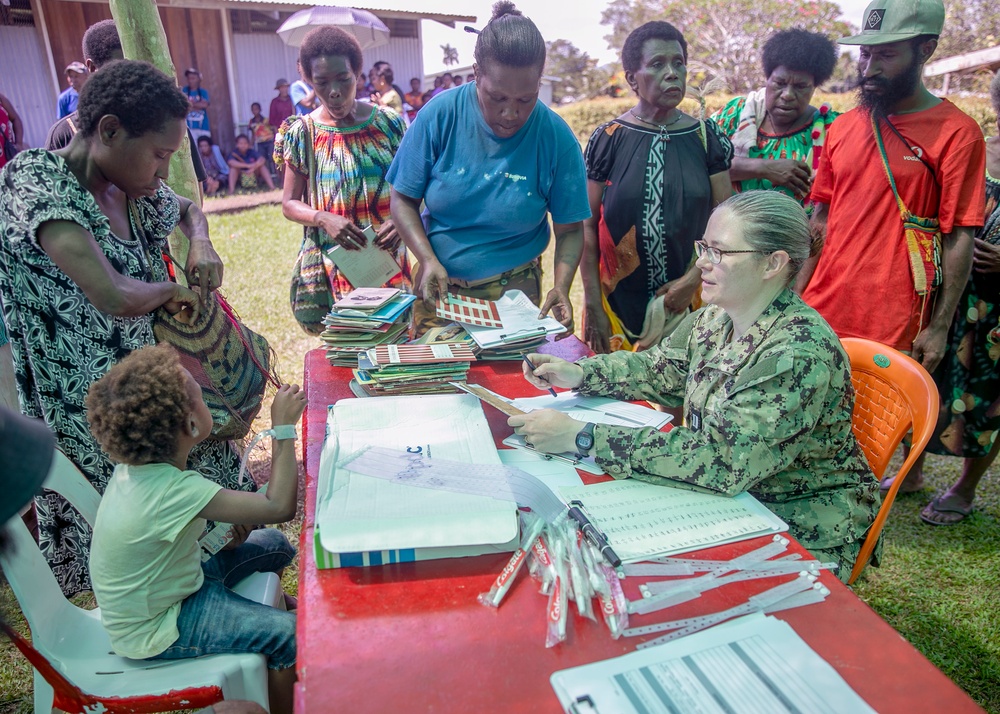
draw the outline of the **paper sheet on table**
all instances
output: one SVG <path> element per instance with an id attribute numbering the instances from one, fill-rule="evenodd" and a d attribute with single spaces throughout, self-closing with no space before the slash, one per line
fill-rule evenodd
<path id="1" fill-rule="evenodd" d="M 497 451 L 503 465 L 520 469 L 536 477 L 561 499 L 560 489 L 577 487 L 583 485 L 576 468 L 566 462 L 548 459 L 534 452 L 518 449 L 502 449 Z"/>
<path id="2" fill-rule="evenodd" d="M 318 480 L 316 521 L 323 547 L 333 553 L 508 543 L 518 535 L 518 518 L 515 504 L 486 497 L 412 487 L 331 467 L 322 469 Z M 442 395 L 434 396 L 406 396 L 340 400 L 329 412 L 325 463 L 333 465 L 364 446 L 376 445 L 398 450 L 421 449 L 428 456 L 467 462 L 473 470 L 475 464 L 500 464 L 489 427 L 478 400 L 468 395 Z"/>
<path id="3" fill-rule="evenodd" d="M 549 408 L 555 409 L 581 421 L 628 427 L 649 427 L 660 429 L 672 420 L 672 415 L 641 405 L 598 396 L 587 396 L 570 391 L 559 393 L 555 398 L 548 394 L 535 397 L 512 399 L 511 404 L 525 411 Z"/>
<path id="4" fill-rule="evenodd" d="M 566 332 L 566 327 L 550 316 L 539 319 L 539 306 L 533 304 L 524 293 L 518 290 L 510 290 L 495 302 L 503 327 L 493 328 L 471 325 L 464 325 L 466 330 L 477 344 L 483 348 L 497 347 L 512 341 L 548 334 L 557 334 Z"/>
<path id="5" fill-rule="evenodd" d="M 364 287 L 380 287 L 400 272 L 400 267 L 391 254 L 375 245 L 375 232 L 369 227 L 364 232 L 368 240 L 365 246 L 358 250 L 348 250 L 338 245 L 327 251 L 328 257 L 336 264 L 338 269 L 355 288 Z"/>
<path id="6" fill-rule="evenodd" d="M 566 502 L 576 499 L 583 501 L 595 524 L 603 530 L 615 551 L 623 561 L 634 562 L 657 556 L 688 552 L 710 546 L 744 540 L 762 535 L 787 531 L 787 525 L 747 492 L 731 497 L 705 494 L 634 480 L 621 480 L 562 490 L 561 495 Z"/>
<path id="7" fill-rule="evenodd" d="M 874 710 L 854 692 L 833 667 L 809 647 L 788 624 L 770 616 L 752 615 L 734 622 L 617 658 L 556 672 L 549 680 L 564 709 L 588 696 L 592 708 L 579 711 L 622 714 L 681 712 L 688 714 L 706 714 L 726 711 L 735 714 L 777 714 L 785 712 L 807 712 L 811 714 L 874 714 Z"/>

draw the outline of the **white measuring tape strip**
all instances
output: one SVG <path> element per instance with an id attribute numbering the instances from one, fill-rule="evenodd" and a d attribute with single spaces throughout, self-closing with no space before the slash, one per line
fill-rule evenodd
<path id="1" fill-rule="evenodd" d="M 815 583 L 815 577 L 802 572 L 798 578 L 748 598 L 747 602 L 719 612 L 706 615 L 636 628 L 629 628 L 624 634 L 631 636 L 639 634 L 648 634 L 668 630 L 675 630 L 668 634 L 638 645 L 636 649 L 643 649 L 670 641 L 701 630 L 732 618 L 765 610 L 776 605 L 787 598 L 812 589 Z"/>
<path id="2" fill-rule="evenodd" d="M 637 569 L 634 574 L 651 576 L 686 575 L 701 572 L 724 571 L 742 569 L 750 563 L 766 560 L 785 551 L 789 541 L 781 535 L 774 535 L 771 543 L 730 560 L 709 560 L 663 556 L 650 558 L 645 562 L 622 566 L 627 576 L 633 574 L 630 569 Z"/>
<path id="3" fill-rule="evenodd" d="M 646 597 L 668 593 L 675 590 L 696 590 L 700 592 L 734 582 L 758 579 L 803 571 L 818 575 L 820 570 L 837 568 L 837 564 L 833 562 L 822 563 L 815 560 L 801 561 L 796 553 L 786 559 L 763 562 L 738 572 L 722 576 L 710 575 L 695 579 L 651 582 L 640 585 L 640 592 Z"/>

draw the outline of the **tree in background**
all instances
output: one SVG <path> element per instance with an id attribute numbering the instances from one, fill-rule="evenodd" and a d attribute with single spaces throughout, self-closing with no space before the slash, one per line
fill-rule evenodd
<path id="1" fill-rule="evenodd" d="M 1000 45 L 1000 4 L 995 0 L 947 0 L 946 5 L 946 17 L 944 29 L 932 61 L 946 58 Z M 949 93 L 965 91 L 987 92 L 992 73 L 984 71 L 962 75 L 952 74 L 949 84 Z M 943 78 L 939 76 L 928 79 L 929 86 L 937 88 L 941 86 Z"/>
<path id="2" fill-rule="evenodd" d="M 778 29 L 800 28 L 821 33 L 835 39 L 853 33 L 850 25 L 837 19 L 841 12 L 839 5 L 829 0 L 729 0 L 724 4 L 711 0 L 613 0 L 602 14 L 602 23 L 610 26 L 612 32 L 607 38 L 611 46 L 620 50 L 628 34 L 634 29 L 650 20 L 666 20 L 682 31 L 688 44 L 689 66 L 694 83 L 701 84 L 715 77 L 722 78 L 733 93 L 743 93 L 761 86 L 763 79 L 760 64 L 760 51 L 766 39 Z M 995 0 L 963 0 L 969 2 L 995 2 Z"/>
<path id="3" fill-rule="evenodd" d="M 594 97 L 606 93 L 611 75 L 608 71 L 597 66 L 597 60 L 591 57 L 567 40 L 559 39 L 547 43 L 547 54 L 544 74 L 559 78 L 560 81 L 553 83 L 553 104 L 561 104 Z"/>

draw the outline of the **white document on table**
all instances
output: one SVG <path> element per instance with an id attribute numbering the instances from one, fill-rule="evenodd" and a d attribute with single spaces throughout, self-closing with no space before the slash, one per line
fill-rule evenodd
<path id="1" fill-rule="evenodd" d="M 547 394 L 535 397 L 511 399 L 512 405 L 524 411 L 551 408 L 567 414 L 577 420 L 615 426 L 632 427 L 648 427 L 660 429 L 672 420 L 672 415 L 638 404 L 597 396 L 587 396 L 571 391 L 558 393 L 555 397 Z"/>
<path id="2" fill-rule="evenodd" d="M 550 677 L 551 684 L 565 711 L 595 714 L 714 714 L 726 711 L 735 714 L 875 714 L 873 710 L 822 657 L 812 650 L 786 622 L 759 614 L 617 658 L 556 672 Z"/>
<path id="3" fill-rule="evenodd" d="M 533 304 L 525 294 L 518 290 L 510 290 L 495 302 L 503 327 L 494 328 L 465 324 L 463 325 L 474 341 L 482 348 L 489 348 L 501 346 L 507 343 L 536 336 L 566 332 L 566 327 L 550 316 L 539 319 L 539 306 Z"/>
<path id="4" fill-rule="evenodd" d="M 329 413 L 324 461 L 318 480 L 316 522 L 323 548 L 332 553 L 505 544 L 517 538 L 519 525 L 516 504 L 483 496 L 416 487 L 355 473 L 335 465 L 364 447 L 377 446 L 469 463 L 497 465 L 501 463 L 488 425 L 478 399 L 468 395 L 437 395 L 433 396 L 403 396 L 340 400 Z"/>
<path id="5" fill-rule="evenodd" d="M 734 497 L 698 493 L 678 488 L 629 479 L 561 490 L 564 501 L 582 500 L 593 521 L 605 534 L 618 556 L 625 562 L 635 562 L 653 557 L 688 552 L 715 545 L 739 541 L 763 535 L 786 531 L 788 526 L 747 492 Z"/>
<path id="6" fill-rule="evenodd" d="M 356 288 L 365 287 L 381 287 L 400 272 L 400 267 L 391 253 L 377 246 L 375 242 L 376 234 L 369 226 L 364 232 L 368 240 L 364 248 L 353 250 L 349 250 L 338 245 L 328 250 L 327 254 L 347 280 Z"/>
<path id="7" fill-rule="evenodd" d="M 522 470 L 535 477 L 553 492 L 561 500 L 560 489 L 583 486 L 583 482 L 574 466 L 566 462 L 559 460 L 546 459 L 536 452 L 518 449 L 502 449 L 497 451 L 502 463 L 506 466 Z"/>

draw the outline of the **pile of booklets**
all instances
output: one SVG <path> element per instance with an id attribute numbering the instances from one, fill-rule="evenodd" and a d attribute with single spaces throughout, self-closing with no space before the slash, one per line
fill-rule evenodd
<path id="1" fill-rule="evenodd" d="M 354 377 L 361 389 L 369 395 L 402 395 L 451 393 L 458 391 L 449 382 L 465 382 L 471 364 L 476 359 L 474 353 L 467 345 L 452 343 L 431 344 L 381 345 L 367 350 L 358 356 Z"/>
<path id="2" fill-rule="evenodd" d="M 334 366 L 357 367 L 358 355 L 375 346 L 404 342 L 408 337 L 410 307 L 417 297 L 393 288 L 357 288 L 336 303 L 323 321 L 325 329 L 321 337 L 327 349 L 327 358 Z"/>
<path id="3" fill-rule="evenodd" d="M 522 291 L 513 290 L 507 292 L 496 302 L 465 296 L 448 294 L 439 298 L 435 310 L 437 316 L 461 323 L 473 341 L 473 348 L 478 358 L 484 360 L 520 360 L 522 354 L 529 352 L 546 341 L 548 335 L 566 332 L 566 328 L 550 316 L 539 319 L 539 307 L 531 302 Z"/>

